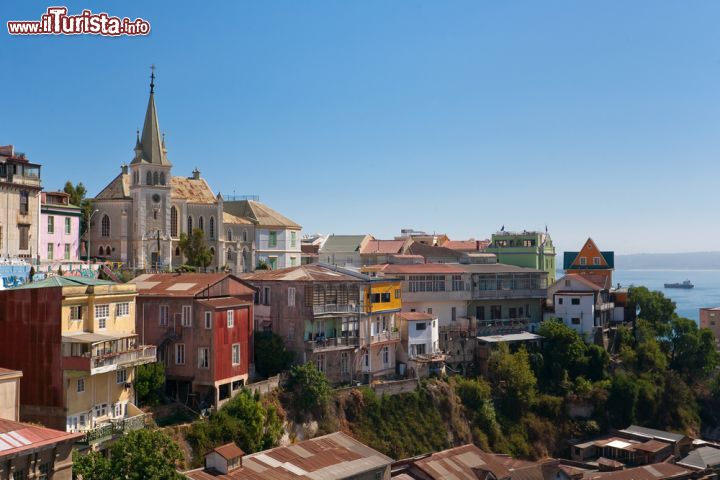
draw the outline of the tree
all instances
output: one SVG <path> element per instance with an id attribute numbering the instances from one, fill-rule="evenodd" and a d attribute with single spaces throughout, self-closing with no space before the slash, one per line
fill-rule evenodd
<path id="1" fill-rule="evenodd" d="M 542 351 L 544 370 L 544 379 L 552 388 L 556 388 L 564 381 L 566 374 L 571 381 L 584 373 L 587 366 L 587 346 L 583 340 L 576 331 L 558 320 L 550 320 L 542 323 L 538 333 L 543 337 Z"/>
<path id="2" fill-rule="evenodd" d="M 175 470 L 182 466 L 183 456 L 178 445 L 169 437 L 159 430 L 140 429 L 121 437 L 110 448 L 110 459 L 97 452 L 91 452 L 85 455 L 74 454 L 73 476 L 78 479 L 87 480 L 113 480 L 117 479 L 136 480 L 152 479 L 165 480 L 172 480 L 184 478 Z"/>
<path id="3" fill-rule="evenodd" d="M 530 366 L 528 353 L 524 348 L 520 348 L 516 353 L 510 353 L 507 344 L 501 344 L 489 357 L 489 375 L 494 387 L 494 391 L 498 394 L 500 407 L 508 417 L 518 419 L 534 403 L 537 392 L 537 380 Z"/>
<path id="4" fill-rule="evenodd" d="M 294 357 L 293 353 L 288 351 L 285 347 L 282 337 L 272 332 L 256 332 L 254 336 L 255 367 L 257 372 L 264 377 L 270 377 L 288 369 Z"/>
<path id="5" fill-rule="evenodd" d="M 623 428 L 635 422 L 639 391 L 637 383 L 632 375 L 619 370 L 612 378 L 607 405 L 607 411 L 609 412 L 613 426 Z"/>
<path id="6" fill-rule="evenodd" d="M 195 228 L 189 237 L 185 232 L 180 235 L 179 246 L 184 256 L 188 259 L 188 264 L 194 267 L 205 268 L 212 262 L 213 254 L 206 244 L 203 230 L 199 228 Z"/>
<path id="7" fill-rule="evenodd" d="M 651 291 L 644 287 L 630 287 L 628 291 L 628 310 L 633 316 L 639 308 L 639 318 L 646 320 L 650 323 L 659 336 L 664 336 L 668 334 L 671 320 L 675 317 L 675 312 L 676 304 L 670 299 L 665 297 L 663 293 L 658 291 Z"/>
<path id="8" fill-rule="evenodd" d="M 330 395 L 330 386 L 324 373 L 319 371 L 313 363 L 310 362 L 303 365 L 296 365 L 290 368 L 288 379 L 285 386 L 286 390 L 292 394 L 293 399 L 293 403 L 298 412 L 315 409 L 320 409 L 326 405 Z"/>
<path id="9" fill-rule="evenodd" d="M 703 379 L 719 365 L 719 355 L 715 346 L 714 336 L 710 330 L 698 328 L 697 323 L 686 318 L 677 317 L 671 321 L 669 337 L 667 341 L 670 359 L 670 368 L 679 372 L 687 379 L 698 380 Z"/>
<path id="10" fill-rule="evenodd" d="M 86 232 L 88 228 L 89 218 L 92 213 L 93 207 L 92 202 L 86 198 L 87 191 L 82 182 L 75 185 L 70 181 L 68 180 L 65 184 L 63 191 L 69 195 L 69 200 L 70 204 L 80 207 L 81 211 L 80 228 L 80 236 L 82 237 Z"/>
<path id="11" fill-rule="evenodd" d="M 163 363 L 159 362 L 155 362 L 138 366 L 134 387 L 139 399 L 140 404 L 147 405 L 155 405 L 160 402 L 165 383 L 165 369 Z"/>

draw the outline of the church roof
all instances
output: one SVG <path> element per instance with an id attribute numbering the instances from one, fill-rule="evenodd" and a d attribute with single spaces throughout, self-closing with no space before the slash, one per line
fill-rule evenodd
<path id="1" fill-rule="evenodd" d="M 170 181 L 171 189 L 171 197 L 174 199 L 183 199 L 191 203 L 202 204 L 213 204 L 217 203 L 217 199 L 205 179 L 201 178 L 197 179 L 177 176 L 173 176 Z"/>
<path id="2" fill-rule="evenodd" d="M 167 166 L 172 165 L 167 158 L 164 142 L 160 132 L 156 106 L 154 100 L 154 83 L 151 83 L 151 90 L 140 142 L 136 147 L 141 149 L 140 154 L 133 159 L 132 164 L 145 163 Z M 154 79 L 154 73 L 152 77 Z"/>
<path id="3" fill-rule="evenodd" d="M 130 198 L 129 190 L 130 182 L 130 175 L 121 173 L 106 186 L 99 194 L 95 196 L 95 200 L 121 200 Z"/>
<path id="4" fill-rule="evenodd" d="M 231 214 L 227 212 L 223 212 L 223 223 L 226 224 L 243 224 L 250 225 L 253 223 L 252 222 L 244 218 L 239 217 Z"/>
<path id="5" fill-rule="evenodd" d="M 301 229 L 300 225 L 267 206 L 259 202 L 250 200 L 241 200 L 239 201 L 232 201 L 224 202 L 224 210 L 232 215 L 247 219 L 256 225 L 264 227 L 283 227 L 295 229 Z"/>

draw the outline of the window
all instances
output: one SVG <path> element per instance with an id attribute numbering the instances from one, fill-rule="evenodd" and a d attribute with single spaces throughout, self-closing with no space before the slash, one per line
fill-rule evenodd
<path id="1" fill-rule="evenodd" d="M 578 298 L 572 298 L 571 300 L 571 304 L 574 305 L 580 305 L 580 299 Z"/>
<path id="2" fill-rule="evenodd" d="M 202 216 L 200 216 L 198 222 L 198 227 L 199 229 L 204 231 L 204 217 Z"/>
<path id="3" fill-rule="evenodd" d="M 295 306 L 295 288 L 293 287 L 289 287 L 288 290 L 288 306 L 293 307 Z"/>
<path id="4" fill-rule="evenodd" d="M 19 250 L 29 250 L 29 231 L 30 225 L 22 224 L 18 224 L 19 236 Z"/>
<path id="5" fill-rule="evenodd" d="M 600 257 L 593 257 L 593 265 L 599 266 L 600 264 L 601 266 L 601 261 Z"/>
<path id="6" fill-rule="evenodd" d="M 563 297 L 560 297 L 558 300 L 558 304 L 561 305 L 563 305 Z"/>
<path id="7" fill-rule="evenodd" d="M 228 241 L 232 241 L 232 237 L 233 237 L 231 229 L 227 229 L 226 234 L 226 240 Z"/>
<path id="8" fill-rule="evenodd" d="M 211 216 L 209 220 L 209 237 L 210 239 L 214 239 L 215 237 L 215 222 L 214 217 Z"/>
<path id="9" fill-rule="evenodd" d="M 580 260 L 580 265 L 587 265 L 587 258 L 585 257 L 581 257 Z"/>
<path id="10" fill-rule="evenodd" d="M 159 182 L 159 178 L 158 173 L 157 171 L 153 173 L 153 185 L 157 185 Z"/>
<path id="11" fill-rule="evenodd" d="M 184 365 L 185 363 L 185 345 L 181 343 L 175 345 L 175 364 L 178 365 Z"/>
<path id="12" fill-rule="evenodd" d="M 54 244 L 52 243 L 48 243 L 47 246 L 47 257 L 49 260 L 53 260 L 54 246 Z"/>
<path id="13" fill-rule="evenodd" d="M 146 174 L 146 183 L 147 185 L 151 185 L 152 183 L 152 173 L 148 171 Z"/>
<path id="14" fill-rule="evenodd" d="M 452 290 L 455 291 L 460 291 L 464 290 L 464 283 L 462 280 L 462 276 L 460 275 L 452 275 Z"/>
<path id="15" fill-rule="evenodd" d="M 27 191 L 21 191 L 20 194 L 20 201 L 19 208 L 20 212 L 18 212 L 22 215 L 27 215 L 29 211 L 29 192 Z"/>
<path id="16" fill-rule="evenodd" d="M 192 232 L 193 228 L 193 221 L 192 216 L 188 216 L 187 219 L 187 233 L 189 236 Z"/>
<path id="17" fill-rule="evenodd" d="M 232 365 L 239 365 L 240 363 L 240 345 L 238 344 L 233 344 L 232 347 Z"/>
<path id="18" fill-rule="evenodd" d="M 16 468 L 13 472 L 11 477 L 9 478 L 12 480 L 27 480 L 27 475 L 25 470 L 23 469 Z"/>
<path id="19" fill-rule="evenodd" d="M 418 331 L 422 331 L 426 330 L 427 326 L 428 325 L 424 322 L 417 322 L 415 325 L 415 330 Z"/>
<path id="20" fill-rule="evenodd" d="M 122 417 L 123 415 L 124 405 L 121 403 L 117 403 L 113 405 L 114 409 L 114 414 L 113 412 L 114 417 Z"/>
<path id="21" fill-rule="evenodd" d="M 94 413 L 95 417 L 103 417 L 107 415 L 108 411 L 108 404 L 98 404 L 94 406 Z"/>
<path id="22" fill-rule="evenodd" d="M 347 374 L 349 371 L 349 356 L 348 352 L 341 352 L 340 365 L 341 374 Z"/>
<path id="23" fill-rule="evenodd" d="M 170 223 L 171 237 L 177 237 L 178 235 L 178 214 L 176 206 L 172 206 L 170 212 Z"/>
<path id="24" fill-rule="evenodd" d="M 242 233 L 242 240 L 243 242 L 247 242 L 248 240 L 248 235 L 246 230 L 243 230 Z"/>
<path id="25" fill-rule="evenodd" d="M 490 314 L 491 320 L 501 319 L 502 317 L 502 306 L 500 305 L 491 305 L 490 308 Z"/>
<path id="26" fill-rule="evenodd" d="M 430 314 L 434 313 L 433 312 L 433 309 L 430 307 L 427 308 L 427 313 Z"/>
<path id="27" fill-rule="evenodd" d="M 205 329 L 211 329 L 212 327 L 212 312 L 208 311 L 206 311 L 204 317 L 205 315 Z"/>
<path id="28" fill-rule="evenodd" d="M 394 293 L 395 299 L 399 299 L 401 295 L 401 293 L 400 289 L 395 289 Z"/>
<path id="29" fill-rule="evenodd" d="M 106 322 L 109 315 L 110 310 L 109 305 L 105 304 L 106 305 L 95 305 L 95 317 L 98 322 L 98 329 L 106 329 Z"/>
<path id="30" fill-rule="evenodd" d="M 70 320 L 73 321 L 82 320 L 82 308 L 81 304 L 76 306 L 70 306 Z"/>
<path id="31" fill-rule="evenodd" d="M 103 246 L 100 246 L 98 250 L 98 254 L 99 256 L 103 256 L 104 254 L 104 250 Z"/>
<path id="32" fill-rule="evenodd" d="M 297 266 L 297 257 L 295 256 L 291 256 L 290 259 L 290 266 Z"/>
<path id="33" fill-rule="evenodd" d="M 381 293 L 381 302 L 383 303 L 387 303 L 391 301 L 391 292 Z"/>
<path id="34" fill-rule="evenodd" d="M 69 260 L 70 258 L 71 250 L 71 246 L 69 243 L 65 243 L 64 246 L 64 258 L 65 260 Z"/>
<path id="35" fill-rule="evenodd" d="M 54 216 L 50 215 L 47 219 L 47 233 L 51 233 L 50 234 L 54 233 Z"/>
<path id="36" fill-rule="evenodd" d="M 268 246 L 269 248 L 273 248 L 277 247 L 277 232 L 273 231 L 270 231 L 269 234 Z"/>
<path id="37" fill-rule="evenodd" d="M 291 248 L 295 248 L 297 245 L 297 232 L 293 231 L 291 233 L 291 239 L 290 244 Z"/>
<path id="38" fill-rule="evenodd" d="M 168 305 L 160 305 L 159 308 L 159 325 L 163 326 L 167 326 L 168 324 L 169 313 L 169 309 Z"/>
<path id="39" fill-rule="evenodd" d="M 390 364 L 389 348 L 387 346 L 383 347 L 382 352 L 383 363 L 385 367 L 388 367 Z"/>
<path id="40" fill-rule="evenodd" d="M 315 361 L 315 365 L 318 371 L 325 373 L 325 355 L 323 354 L 318 354 L 316 357 Z"/>
<path id="41" fill-rule="evenodd" d="M 456 321 L 457 317 L 456 314 L 456 307 L 451 307 L 451 321 Z"/>
<path id="42" fill-rule="evenodd" d="M 118 303 L 116 306 L 116 316 L 128 316 L 129 314 L 129 303 L 125 302 L 123 303 Z"/>
<path id="43" fill-rule="evenodd" d="M 205 369 L 209 368 L 210 358 L 209 351 L 209 347 L 199 347 L 198 350 L 198 368 L 202 368 Z"/>
<path id="44" fill-rule="evenodd" d="M 227 320 L 227 328 L 233 328 L 234 326 L 234 312 L 233 310 L 229 310 L 226 312 Z"/>
<path id="45" fill-rule="evenodd" d="M 118 369 L 116 372 L 116 383 L 118 384 L 122 384 L 126 383 L 127 379 L 127 370 L 125 369 Z"/>
<path id="46" fill-rule="evenodd" d="M 579 325 L 580 323 L 580 318 L 572 318 L 571 321 L 573 325 Z"/>
<path id="47" fill-rule="evenodd" d="M 38 480 L 45 480 L 49 479 L 49 476 L 51 472 L 51 464 L 49 463 L 44 463 L 39 466 L 39 473 Z"/>
<path id="48" fill-rule="evenodd" d="M 182 326 L 187 327 L 191 327 L 192 325 L 191 312 L 191 306 L 189 305 L 183 305 L 182 308 L 182 313 L 181 322 Z"/>
<path id="49" fill-rule="evenodd" d="M 85 390 L 85 379 L 83 378 L 78 378 L 77 380 L 76 389 L 77 393 L 83 393 Z"/>
<path id="50" fill-rule="evenodd" d="M 418 355 L 424 355 L 426 352 L 426 345 L 424 344 L 415 344 L 413 345 L 415 352 L 415 354 Z"/>
<path id="51" fill-rule="evenodd" d="M 159 177 L 160 185 L 165 185 L 166 181 L 165 180 L 165 174 L 162 172 L 161 172 Z"/>
<path id="52" fill-rule="evenodd" d="M 179 257 L 181 255 L 181 251 L 179 246 L 178 245 L 175 249 L 175 256 Z"/>
<path id="53" fill-rule="evenodd" d="M 270 287 L 263 287 L 263 293 L 262 304 L 268 306 L 270 305 Z"/>

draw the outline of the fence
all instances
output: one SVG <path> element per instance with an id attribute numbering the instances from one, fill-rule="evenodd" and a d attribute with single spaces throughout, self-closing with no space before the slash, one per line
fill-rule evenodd
<path id="1" fill-rule="evenodd" d="M 254 393 L 258 393 L 262 395 L 267 394 L 279 388 L 281 378 L 279 374 L 266 380 L 258 382 L 250 383 L 245 386 Z"/>

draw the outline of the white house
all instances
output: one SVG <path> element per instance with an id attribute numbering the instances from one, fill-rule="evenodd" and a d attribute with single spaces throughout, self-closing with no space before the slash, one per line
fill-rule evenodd
<path id="1" fill-rule="evenodd" d="M 609 293 L 600 286 L 576 274 L 568 274 L 560 279 L 548 288 L 548 301 L 552 303 L 553 311 L 546 313 L 546 318 L 557 318 L 583 336 L 591 338 L 598 330 L 607 326 L 613 315 L 614 303 L 609 300 Z"/>
<path id="2" fill-rule="evenodd" d="M 398 360 L 407 364 L 408 368 L 408 375 L 422 377 L 428 376 L 432 373 L 442 373 L 444 358 L 439 348 L 439 322 L 436 315 L 420 312 L 405 312 L 397 314 L 396 318 L 401 335 L 401 350 L 398 355 Z"/>

